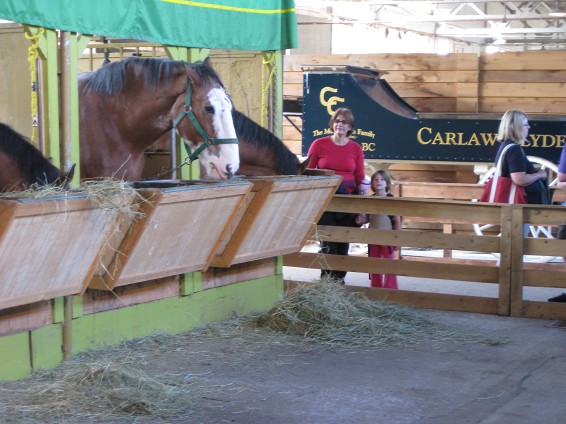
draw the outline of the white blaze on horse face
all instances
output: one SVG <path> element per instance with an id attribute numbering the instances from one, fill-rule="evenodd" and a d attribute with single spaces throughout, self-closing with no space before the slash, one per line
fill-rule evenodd
<path id="1" fill-rule="evenodd" d="M 202 165 L 204 166 L 208 175 L 217 178 L 226 179 L 234 175 L 239 167 L 239 151 L 237 142 L 228 144 L 221 144 L 212 148 L 206 149 L 200 156 Z M 215 137 L 219 139 L 237 139 L 232 116 L 232 104 L 228 96 L 224 90 L 220 88 L 214 88 L 208 94 L 210 105 L 214 108 L 213 125 L 216 133 Z"/>

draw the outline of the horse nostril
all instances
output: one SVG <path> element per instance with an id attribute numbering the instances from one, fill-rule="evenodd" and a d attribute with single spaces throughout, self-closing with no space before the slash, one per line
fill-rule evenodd
<path id="1" fill-rule="evenodd" d="M 226 175 L 228 179 L 232 178 L 234 175 L 232 171 L 232 167 L 229 163 L 227 166 L 226 164 Z"/>

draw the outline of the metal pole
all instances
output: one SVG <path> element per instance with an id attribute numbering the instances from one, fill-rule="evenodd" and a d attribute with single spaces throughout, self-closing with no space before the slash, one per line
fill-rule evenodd
<path id="1" fill-rule="evenodd" d="M 173 127 L 170 132 L 170 167 L 172 170 L 170 177 L 172 179 L 176 179 L 177 177 L 177 154 L 176 145 L 177 147 L 176 138 L 176 131 Z M 183 143 L 182 139 L 180 143 Z"/>
<path id="2" fill-rule="evenodd" d="M 70 359 L 72 356 L 72 330 L 73 308 L 73 296 L 64 296 L 64 309 L 63 332 L 63 348 L 62 346 L 64 360 Z"/>
<path id="3" fill-rule="evenodd" d="M 72 131 L 71 118 L 72 114 L 71 107 L 72 103 L 71 98 L 72 94 L 71 85 L 71 62 L 72 58 L 71 51 L 71 33 L 66 31 L 61 33 L 61 64 L 60 91 L 61 95 L 60 99 L 61 111 L 61 165 L 66 172 L 70 169 L 72 162 Z"/>
<path id="4" fill-rule="evenodd" d="M 69 171 L 72 161 L 72 127 L 71 123 L 72 111 L 71 112 L 72 103 L 71 99 L 72 93 L 71 86 L 72 82 L 71 67 L 71 62 L 72 58 L 71 51 L 71 36 L 70 32 L 61 32 L 60 55 L 61 61 L 60 68 L 61 72 L 60 83 L 61 126 L 61 164 L 65 171 Z M 64 359 L 69 359 L 72 355 L 72 329 L 73 307 L 73 296 L 64 296 L 64 303 L 63 338 L 63 351 Z"/>

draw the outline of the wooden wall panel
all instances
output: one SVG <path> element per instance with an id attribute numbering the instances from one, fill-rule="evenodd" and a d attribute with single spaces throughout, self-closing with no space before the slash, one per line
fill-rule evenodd
<path id="1" fill-rule="evenodd" d="M 270 258 L 261 260 L 236 264 L 229 268 L 211 268 L 202 274 L 202 289 L 204 290 L 250 280 L 272 276 L 277 273 L 276 264 L 277 258 Z"/>
<path id="2" fill-rule="evenodd" d="M 479 99 L 480 109 L 482 112 L 489 113 L 489 112 L 502 114 L 506 109 L 517 108 L 522 110 L 527 113 L 538 114 L 566 114 L 566 97 L 562 98 L 553 97 L 555 98 L 534 97 L 530 98 L 514 97 L 485 98 Z M 566 92 L 563 88 L 562 92 Z"/>
<path id="3" fill-rule="evenodd" d="M 564 61 L 566 57 L 566 52 L 562 51 L 556 51 L 554 52 L 525 52 L 509 53 L 487 54 L 481 55 L 481 69 L 486 71 L 495 70 L 500 70 L 504 71 L 513 70 L 525 71 L 536 70 L 562 70 L 564 67 Z"/>
<path id="4" fill-rule="evenodd" d="M 177 296 L 179 295 L 179 276 L 171 276 L 160 279 L 115 288 L 113 291 L 97 290 L 87 289 L 84 294 L 83 299 L 83 311 L 84 315 L 107 311 L 126 307 L 134 305 Z"/>
<path id="5" fill-rule="evenodd" d="M 541 83 L 539 82 L 551 83 L 558 82 L 558 83 L 566 81 L 566 70 L 487 70 L 484 69 L 481 75 L 481 79 L 482 83 L 497 82 L 506 82 Z"/>
<path id="6" fill-rule="evenodd" d="M 38 302 L 1 310 L 0 313 L 0 335 L 12 334 L 18 332 L 24 331 L 48 325 L 53 322 L 51 301 L 46 300 Z"/>
<path id="7" fill-rule="evenodd" d="M 26 137 L 30 137 L 32 133 L 31 108 L 31 84 L 30 69 L 28 61 L 28 49 L 30 42 L 25 39 L 23 25 L 15 24 L 4 24 L 0 30 L 0 100 L 0 122 L 8 124 Z"/>

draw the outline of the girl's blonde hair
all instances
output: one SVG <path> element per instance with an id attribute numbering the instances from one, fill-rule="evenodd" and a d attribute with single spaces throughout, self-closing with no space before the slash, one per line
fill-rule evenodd
<path id="1" fill-rule="evenodd" d="M 378 176 L 381 176 L 386 183 L 386 192 L 389 193 L 391 189 L 392 185 L 392 180 L 390 174 L 386 171 L 381 169 L 376 171 L 372 174 L 370 182 L 370 186 L 373 191 L 373 185 L 375 178 L 376 180 Z"/>
<path id="2" fill-rule="evenodd" d="M 523 145 L 526 139 L 523 135 L 523 128 L 524 122 L 527 118 L 526 114 L 519 110 L 508 110 L 503 116 L 500 122 L 497 138 L 498 142 L 504 142 L 508 140 L 511 140 L 521 145 Z"/>

